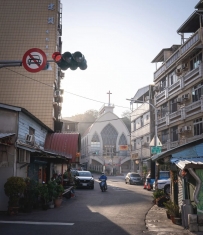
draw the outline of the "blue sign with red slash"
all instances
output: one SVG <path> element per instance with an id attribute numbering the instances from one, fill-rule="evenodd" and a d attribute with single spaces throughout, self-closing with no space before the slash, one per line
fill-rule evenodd
<path id="1" fill-rule="evenodd" d="M 30 49 L 25 53 L 23 57 L 22 62 L 23 65 L 26 70 L 33 73 L 38 72 L 45 68 L 47 62 L 47 58 L 45 53 L 40 49 L 36 48 L 31 48 L 33 49 Z"/>

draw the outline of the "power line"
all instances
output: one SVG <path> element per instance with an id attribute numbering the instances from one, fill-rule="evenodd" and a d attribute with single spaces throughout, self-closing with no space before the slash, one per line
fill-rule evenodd
<path id="1" fill-rule="evenodd" d="M 48 87 L 52 89 L 53 89 L 53 86 L 49 85 L 48 84 L 41 81 L 39 81 L 35 79 L 20 73 L 11 69 L 6 67 L 6 69 L 21 76 L 29 79 L 39 83 Z M 65 90 L 63 91 L 65 92 L 72 95 L 85 99 L 100 103 L 105 104 L 105 102 L 100 101 L 92 99 L 87 97 L 72 93 L 73 92 L 69 92 Z M 117 107 L 130 109 L 129 107 L 120 106 L 118 105 L 114 105 Z M 136 110 L 144 110 L 146 109 L 141 109 L 137 108 Z M 140 116 L 138 115 L 133 115 L 130 117 L 136 116 Z"/>

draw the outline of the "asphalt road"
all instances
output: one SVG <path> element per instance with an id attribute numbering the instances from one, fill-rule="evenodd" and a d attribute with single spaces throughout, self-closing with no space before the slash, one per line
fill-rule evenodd
<path id="1" fill-rule="evenodd" d="M 98 176 L 94 174 L 95 180 L 95 189 L 76 189 L 76 198 L 64 199 L 61 207 L 47 210 L 47 211 L 40 210 L 25 214 L 26 213 L 20 213 L 15 216 L 4 216 L 0 215 L 0 234 L 3 235 L 37 235 L 62 235 L 66 234 L 85 235 L 103 235 L 107 234 L 114 235 L 140 235 L 146 230 L 145 223 L 145 215 L 152 205 L 152 192 L 143 189 L 143 186 L 135 185 L 126 185 L 123 176 L 111 176 L 107 178 L 108 190 L 105 192 L 101 192 L 98 181 L 97 180 Z"/>

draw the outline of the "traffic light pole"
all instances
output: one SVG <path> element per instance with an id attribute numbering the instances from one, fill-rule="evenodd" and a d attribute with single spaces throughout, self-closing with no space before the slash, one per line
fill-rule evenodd
<path id="1" fill-rule="evenodd" d="M 0 61 L 0 69 L 6 67 L 21 67 L 22 65 L 22 60 L 15 60 L 17 61 L 13 60 L 9 60 L 11 61 Z M 49 62 L 56 62 L 53 60 L 47 60 L 47 64 Z"/>

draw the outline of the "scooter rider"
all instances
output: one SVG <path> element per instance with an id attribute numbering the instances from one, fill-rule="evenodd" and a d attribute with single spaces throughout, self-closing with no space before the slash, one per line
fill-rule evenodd
<path id="1" fill-rule="evenodd" d="M 105 186 L 107 190 L 107 184 L 106 180 L 107 182 L 107 177 L 104 173 L 103 171 L 102 174 L 99 178 L 99 180 L 100 180 L 104 179 L 105 181 Z"/>

